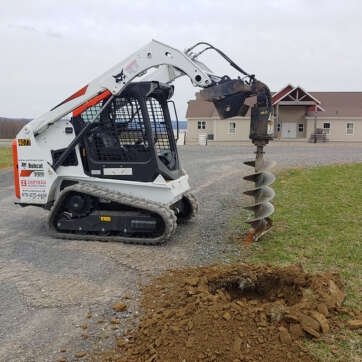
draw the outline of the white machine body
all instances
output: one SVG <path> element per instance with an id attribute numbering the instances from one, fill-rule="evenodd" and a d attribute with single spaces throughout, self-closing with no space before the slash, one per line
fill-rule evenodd
<path id="1" fill-rule="evenodd" d="M 74 95 L 52 110 L 36 118 L 22 128 L 16 138 L 16 143 L 17 167 L 15 171 L 16 194 L 21 204 L 47 205 L 56 200 L 63 180 L 72 180 L 95 185 L 115 191 L 166 204 L 171 204 L 181 195 L 189 189 L 188 176 L 184 174 L 179 179 L 167 181 L 160 175 L 152 182 L 139 182 L 108 179 L 87 176 L 84 172 L 80 161 L 77 166 L 60 166 L 57 170 L 53 170 L 51 151 L 67 147 L 76 136 L 72 124 L 67 120 L 74 110 L 96 97 L 107 92 L 115 95 L 120 93 L 132 80 L 143 75 L 151 68 L 155 69 L 152 74 L 146 75 L 145 79 L 169 83 L 173 82 L 178 76 L 187 75 L 195 86 L 206 87 L 212 83 L 218 77 L 202 63 L 193 59 L 187 54 L 154 40 L 147 45 L 110 69 L 87 85 L 84 92 L 78 96 Z M 120 174 L 133 171 L 125 168 L 113 169 L 113 172 Z M 75 149 L 78 159 L 80 159 L 78 144 Z"/>

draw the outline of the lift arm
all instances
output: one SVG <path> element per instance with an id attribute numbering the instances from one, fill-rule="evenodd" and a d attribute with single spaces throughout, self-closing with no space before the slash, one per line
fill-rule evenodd
<path id="1" fill-rule="evenodd" d="M 156 72 L 150 76 L 154 80 L 169 83 L 178 77 L 183 75 L 187 75 L 194 86 L 204 88 L 216 83 L 220 78 L 214 75 L 210 69 L 200 62 L 193 60 L 186 54 L 176 49 L 157 41 L 153 40 L 151 42 L 92 81 L 86 86 L 61 103 L 50 111 L 42 115 L 25 126 L 25 133 L 32 133 L 36 136 L 44 131 L 55 122 L 85 103 L 105 92 L 115 95 L 119 94 L 125 87 L 137 77 L 144 75 L 151 68 L 159 68 Z"/>
<path id="2" fill-rule="evenodd" d="M 271 113 L 271 98 L 269 88 L 262 83 L 256 80 L 254 76 L 247 73 L 237 65 L 220 50 L 207 43 L 198 43 L 183 52 L 157 41 L 153 40 L 151 42 L 92 81 L 84 87 L 48 112 L 35 119 L 24 127 L 24 131 L 28 134 L 32 133 L 36 136 L 45 131 L 48 127 L 74 110 L 84 107 L 92 101 L 98 101 L 112 94 L 116 95 L 122 92 L 125 87 L 137 77 L 145 75 L 149 69 L 156 68 L 150 75 L 146 75 L 145 80 L 151 80 L 166 83 L 171 83 L 177 78 L 184 75 L 188 76 L 194 86 L 203 88 L 202 97 L 206 100 L 214 103 L 221 118 L 227 118 L 239 115 L 245 115 L 248 107 L 244 105 L 245 99 L 253 95 L 258 95 L 258 103 L 265 105 L 265 112 L 269 117 Z M 226 60 L 233 67 L 244 75 L 247 80 L 237 79 L 232 81 L 228 76 L 221 77 L 217 76 L 204 64 L 197 59 L 201 54 L 210 49 L 214 50 Z M 197 53 L 193 52 L 200 45 L 206 45 L 205 49 Z M 254 141 L 255 137 L 251 133 L 250 137 Z"/>

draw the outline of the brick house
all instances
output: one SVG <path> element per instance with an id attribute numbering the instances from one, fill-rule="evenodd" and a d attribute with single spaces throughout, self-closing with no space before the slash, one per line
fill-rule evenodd
<path id="1" fill-rule="evenodd" d="M 280 139 L 308 141 L 316 128 L 321 130 L 329 141 L 362 142 L 362 92 L 307 92 L 301 86 L 296 87 L 289 85 L 278 92 L 273 93 L 273 111 L 275 131 L 275 136 Z M 247 141 L 249 134 L 250 112 L 244 117 L 234 117 L 230 119 L 222 120 L 218 117 L 217 111 L 212 103 L 201 100 L 197 92 L 196 99 L 188 101 L 187 116 L 187 143 L 197 143 L 200 134 L 207 134 L 209 142 L 220 143 Z"/>

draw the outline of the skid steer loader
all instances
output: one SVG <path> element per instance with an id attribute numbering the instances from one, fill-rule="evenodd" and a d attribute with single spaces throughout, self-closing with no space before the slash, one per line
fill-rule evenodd
<path id="1" fill-rule="evenodd" d="M 267 172 L 263 157 L 263 147 L 272 139 L 271 98 L 269 88 L 253 76 L 245 72 L 221 51 L 207 43 L 199 43 L 183 52 L 154 40 L 88 84 L 46 113 L 24 126 L 13 142 L 15 192 L 21 206 L 39 206 L 50 210 L 48 221 L 50 232 L 59 238 L 126 242 L 127 243 L 158 244 L 167 240 L 174 232 L 178 222 L 185 222 L 196 214 L 198 206 L 195 196 L 191 193 L 187 175 L 180 165 L 168 104 L 175 88 L 170 84 L 179 76 L 188 76 L 194 86 L 202 88 L 201 95 L 204 100 L 213 102 L 221 118 L 245 115 L 249 107 L 244 103 L 248 97 L 256 96 L 256 103 L 251 110 L 251 126 L 250 137 L 257 146 L 257 159 L 248 165 L 255 167 L 256 173 L 248 178 L 255 183 L 255 188 L 246 192 L 255 198 L 255 204 L 249 208 L 255 215 L 249 220 L 255 240 L 271 227 L 269 216 L 274 210 L 269 202 L 274 193 L 268 186 L 274 177 Z M 204 64 L 198 60 L 199 55 L 210 49 L 214 50 L 240 72 L 243 78 L 231 79 L 227 76 L 217 76 Z M 201 46 L 206 46 L 201 51 L 195 52 Z"/>

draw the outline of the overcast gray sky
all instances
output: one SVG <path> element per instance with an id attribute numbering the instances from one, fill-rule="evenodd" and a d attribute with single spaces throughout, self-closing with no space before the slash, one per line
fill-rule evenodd
<path id="1" fill-rule="evenodd" d="M 14 0 L 0 2 L 0 116 L 32 118 L 45 112 L 110 67 L 147 43 L 153 38 L 182 50 L 198 41 L 207 41 L 220 48 L 243 68 L 268 84 L 272 90 L 277 90 L 289 83 L 301 86 L 310 91 L 331 90 L 362 91 L 362 1 L 344 0 L 248 0 L 223 0 L 144 1 L 102 0 Z M 195 90 L 187 78 L 176 80 L 175 98 L 180 119 L 184 119 L 188 99 L 193 98 Z M 208 66 L 219 74 L 237 75 L 212 53 L 201 58 Z"/>

